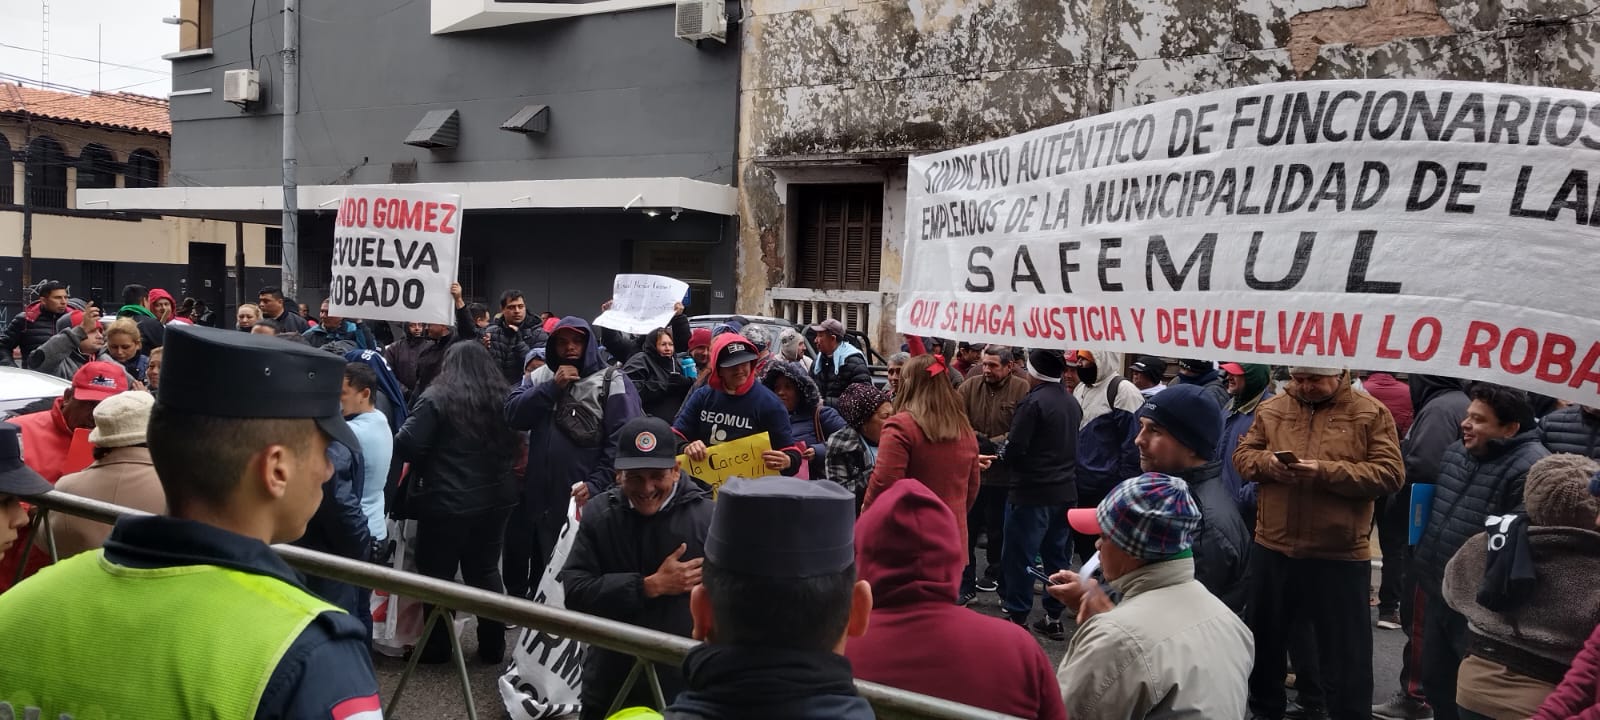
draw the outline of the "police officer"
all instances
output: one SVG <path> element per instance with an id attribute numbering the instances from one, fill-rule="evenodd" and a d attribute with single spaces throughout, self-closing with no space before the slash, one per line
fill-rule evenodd
<path id="1" fill-rule="evenodd" d="M 785 718 L 793 720 L 865 720 L 875 717 L 869 703 L 855 693 L 850 663 L 843 655 L 846 639 L 865 634 L 872 605 L 871 586 L 857 577 L 854 545 L 855 495 L 836 484 L 781 477 L 751 479 L 733 478 L 721 487 L 707 537 L 701 581 L 689 594 L 694 638 L 707 641 L 689 652 L 682 665 L 688 688 L 662 713 L 633 708 L 613 718 L 663 717 L 672 720 L 698 720 L 714 718 Z"/>
<path id="2" fill-rule="evenodd" d="M 340 357 L 264 337 L 197 326 L 176 326 L 167 334 L 163 378 L 146 440 L 168 502 L 169 516 L 125 518 L 117 523 L 103 550 L 81 554 L 50 567 L 0 597 L 0 637 L 49 639 L 32 645 L 27 662 L 10 663 L 0 677 L 0 700 L 20 715 L 36 707 L 42 717 L 74 716 L 338 718 L 379 716 L 378 690 L 361 622 L 313 595 L 268 545 L 298 539 L 317 507 L 332 468 L 325 453 L 331 440 L 360 447 L 341 417 L 339 402 L 344 362 Z"/>

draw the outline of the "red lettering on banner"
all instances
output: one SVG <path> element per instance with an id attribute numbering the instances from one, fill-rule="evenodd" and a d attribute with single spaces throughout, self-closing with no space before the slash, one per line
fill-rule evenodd
<path id="1" fill-rule="evenodd" d="M 1436 353 L 1442 341 L 1443 335 L 1442 324 L 1436 317 L 1428 316 L 1420 319 L 1413 326 L 1408 343 L 1408 352 L 1413 359 L 1419 361 L 1426 361 L 1431 359 Z M 1420 342 L 1422 328 L 1429 328 L 1431 332 L 1428 344 L 1424 347 Z"/>
<path id="2" fill-rule="evenodd" d="M 1586 382 L 1594 383 L 1600 392 L 1600 343 L 1593 343 L 1590 348 L 1567 384 L 1574 389 L 1578 389 Z"/>
<path id="3" fill-rule="evenodd" d="M 438 226 L 436 222 L 436 216 L 438 208 L 438 203 L 434 202 L 428 202 L 423 205 L 423 229 L 428 232 L 438 232 Z"/>
<path id="4" fill-rule="evenodd" d="M 1576 344 L 1571 338 L 1560 334 L 1552 333 L 1545 336 L 1540 354 L 1539 367 L 1535 374 L 1537 379 L 1547 382 L 1558 383 L 1573 374 L 1573 362 L 1576 349 Z"/>
<path id="5" fill-rule="evenodd" d="M 1524 374 L 1533 366 L 1537 359 L 1538 337 L 1532 330 L 1518 327 L 1511 330 L 1506 336 L 1500 352 L 1500 364 L 1505 371 L 1515 374 Z M 1519 351 L 1517 347 L 1519 343 L 1524 345 L 1520 359 L 1513 359 Z"/>
<path id="6" fill-rule="evenodd" d="M 1495 325 L 1475 320 L 1469 324 L 1459 363 L 1462 366 L 1466 366 L 1476 358 L 1476 365 L 1481 368 L 1487 368 L 1491 366 L 1490 352 L 1499 343 L 1500 331 Z M 1479 336 L 1486 336 L 1482 340 Z"/>
<path id="7" fill-rule="evenodd" d="M 1399 359 L 1402 355 L 1400 350 L 1388 348 L 1388 342 L 1396 319 L 1393 314 L 1387 314 L 1384 318 L 1375 354 L 1378 359 Z"/>
<path id="8" fill-rule="evenodd" d="M 1354 357 L 1357 350 L 1357 340 L 1363 315 L 1359 314 L 1353 314 L 1347 319 L 1345 313 L 1337 312 L 1333 316 L 1330 328 L 1328 342 L 1334 352 L 1347 358 Z"/>
<path id="9" fill-rule="evenodd" d="M 451 224 L 457 212 L 457 206 L 451 203 L 441 203 L 440 208 L 444 211 L 444 215 L 439 224 L 439 232 L 451 234 L 456 232 L 455 227 Z"/>

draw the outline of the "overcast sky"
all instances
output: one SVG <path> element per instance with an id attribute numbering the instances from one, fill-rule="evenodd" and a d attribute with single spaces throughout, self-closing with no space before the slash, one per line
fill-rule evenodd
<path id="1" fill-rule="evenodd" d="M 49 82 L 89 90 L 124 90 L 163 98 L 170 89 L 170 63 L 159 58 L 178 49 L 178 26 L 163 24 L 161 18 L 178 14 L 179 0 L 50 0 L 49 49 Z M 15 82 L 15 75 L 33 80 L 41 80 L 41 54 L 44 26 L 41 0 L 0 0 L 0 81 Z M 96 57 L 103 61 L 97 68 Z"/>

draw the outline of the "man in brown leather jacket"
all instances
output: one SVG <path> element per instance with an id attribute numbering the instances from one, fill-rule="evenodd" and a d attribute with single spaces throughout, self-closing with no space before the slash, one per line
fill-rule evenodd
<path id="1" fill-rule="evenodd" d="M 970 423 L 978 435 L 981 454 L 996 455 L 996 446 L 1005 441 L 1017 406 L 1031 387 L 1028 381 L 1012 372 L 1013 351 L 1003 346 L 990 345 L 982 352 L 977 369 L 959 388 Z M 960 604 L 969 604 L 978 591 L 993 592 L 997 590 L 1000 573 L 1002 533 L 1006 494 L 1011 484 L 1009 473 L 1004 464 L 997 462 L 982 473 L 979 496 L 968 514 L 968 565 L 964 571 L 959 596 Z M 987 532 L 986 555 L 988 562 L 982 577 L 977 577 L 976 536 L 981 529 Z"/>
<path id="2" fill-rule="evenodd" d="M 1399 490 L 1403 479 L 1403 463 L 1393 416 L 1387 408 L 1369 395 L 1353 391 L 1339 368 L 1291 367 L 1287 392 L 1263 402 L 1251 428 L 1232 457 L 1244 481 L 1259 483 L 1256 543 L 1252 556 L 1255 585 L 1248 614 L 1256 641 L 1256 662 L 1250 681 L 1252 715 L 1280 719 L 1285 711 L 1285 652 L 1291 619 L 1307 616 L 1314 628 L 1331 719 L 1364 720 L 1371 717 L 1372 673 L 1372 630 L 1369 616 L 1370 556 L 1368 541 L 1375 499 Z"/>

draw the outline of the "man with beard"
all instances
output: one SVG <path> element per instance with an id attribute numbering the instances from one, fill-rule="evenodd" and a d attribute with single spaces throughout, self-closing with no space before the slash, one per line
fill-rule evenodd
<path id="1" fill-rule="evenodd" d="M 995 455 L 1008 438 L 1016 408 L 1032 387 L 1028 381 L 1012 372 L 1013 351 L 1006 347 L 991 345 L 983 349 L 978 374 L 963 382 L 959 389 L 970 422 L 978 435 L 980 454 Z M 982 473 L 979 494 L 968 516 L 968 563 L 963 573 L 958 603 L 965 605 L 975 598 L 978 591 L 997 592 L 1003 566 L 1002 551 L 1006 495 L 1012 484 L 1009 470 L 1005 464 L 996 462 Z M 986 553 L 987 565 L 981 578 L 977 578 L 976 539 L 981 530 L 987 535 Z"/>
<path id="2" fill-rule="evenodd" d="M 513 429 L 530 432 L 522 501 L 508 524 L 502 569 L 508 595 L 526 597 L 552 553 L 557 536 L 566 521 L 568 497 L 576 497 L 580 503 L 606 492 L 614 483 L 614 439 L 624 424 L 643 413 L 638 393 L 625 373 L 603 362 L 598 339 L 585 319 L 569 316 L 559 321 L 548 341 L 545 365 L 523 379 L 506 400 L 505 419 Z"/>
<path id="3" fill-rule="evenodd" d="M 643 415 L 628 422 L 617 436 L 614 465 L 617 485 L 588 502 L 566 565 L 558 577 L 565 586 L 567 609 L 686 637 L 690 636 L 693 625 L 689 609 L 689 592 L 700 583 L 705 541 L 714 507 L 709 496 L 678 469 L 676 443 L 670 424 L 658 418 Z M 585 657 L 581 697 L 582 719 L 593 720 L 604 717 L 634 664 L 632 656 L 591 646 Z M 673 699 L 684 687 L 677 667 L 656 666 L 664 697 Z M 638 681 L 625 701 L 630 706 L 650 703 L 650 685 Z"/>

